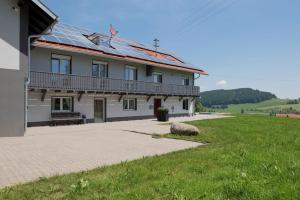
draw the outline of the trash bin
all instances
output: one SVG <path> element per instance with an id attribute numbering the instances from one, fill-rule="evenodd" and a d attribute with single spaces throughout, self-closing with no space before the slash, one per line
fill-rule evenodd
<path id="1" fill-rule="evenodd" d="M 82 115 L 83 124 L 86 124 L 86 115 Z"/>

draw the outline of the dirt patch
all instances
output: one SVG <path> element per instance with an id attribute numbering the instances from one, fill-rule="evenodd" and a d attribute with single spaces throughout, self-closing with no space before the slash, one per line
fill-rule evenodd
<path id="1" fill-rule="evenodd" d="M 300 118 L 300 114 L 276 114 L 276 117 L 281 117 L 294 118 Z"/>

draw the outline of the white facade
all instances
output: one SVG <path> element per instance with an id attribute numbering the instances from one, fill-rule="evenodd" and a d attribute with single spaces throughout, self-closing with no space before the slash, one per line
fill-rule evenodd
<path id="1" fill-rule="evenodd" d="M 100 98 L 106 99 L 106 121 L 114 121 L 130 119 L 133 117 L 154 118 L 154 98 L 161 98 L 162 106 L 169 109 L 170 116 L 189 115 L 193 114 L 194 107 L 194 103 L 191 98 L 183 98 L 185 99 L 189 99 L 189 110 L 183 110 L 182 99 L 180 102 L 178 97 L 169 97 L 165 102 L 163 97 L 151 97 L 147 102 L 147 96 L 135 95 L 126 95 L 119 102 L 119 95 L 84 94 L 80 101 L 78 101 L 78 94 L 71 94 L 64 92 L 56 93 L 58 92 L 50 92 L 46 94 L 44 101 L 41 101 L 41 93 L 37 91 L 29 93 L 28 106 L 29 111 L 28 116 L 29 114 L 28 123 L 41 122 L 47 122 L 51 120 L 51 97 L 66 97 L 71 96 L 74 100 L 74 112 L 79 112 L 87 117 L 91 122 L 94 118 L 94 100 Z M 129 111 L 123 109 L 123 100 L 129 98 L 137 98 L 137 110 L 127 110 Z"/>
<path id="2" fill-rule="evenodd" d="M 146 69 L 145 65 L 115 60 L 93 56 L 86 55 L 77 53 L 63 51 L 51 49 L 41 48 L 37 47 L 32 50 L 31 57 L 31 71 L 46 72 L 51 72 L 51 60 L 52 54 L 56 54 L 60 55 L 71 56 L 72 64 L 72 74 L 76 75 L 91 76 L 92 72 L 92 65 L 93 61 L 98 61 L 107 62 L 109 67 L 108 72 L 108 78 L 119 79 L 124 79 L 124 70 L 126 65 L 128 65 L 136 67 L 138 71 L 138 81 L 153 82 L 153 76 L 146 76 Z M 182 85 L 182 79 L 186 77 L 190 79 L 192 85 L 193 75 L 192 73 L 173 70 L 162 68 L 155 68 L 154 71 L 157 72 L 161 72 L 163 75 L 163 84 L 171 84 Z"/>
<path id="3" fill-rule="evenodd" d="M 147 118 L 154 118 L 154 99 L 161 99 L 161 106 L 169 109 L 170 116 L 192 115 L 194 110 L 194 104 L 193 97 L 188 97 L 170 96 L 166 98 L 166 96 L 156 96 L 138 95 L 103 94 L 89 93 L 86 91 L 79 100 L 77 92 L 68 93 L 67 90 L 62 89 L 61 91 L 57 92 L 51 90 L 47 92 L 42 101 L 42 95 L 40 90 L 29 91 L 28 108 L 28 122 L 33 125 L 36 123 L 37 125 L 46 124 L 51 120 L 51 98 L 56 97 L 72 97 L 73 101 L 73 112 L 80 112 L 81 115 L 86 115 L 88 122 L 93 122 L 95 116 L 94 111 L 95 104 L 94 99 L 105 99 L 105 117 L 104 121 L 112 121 Z M 119 79 L 125 79 L 125 66 L 134 66 L 137 70 L 138 76 L 138 81 L 150 82 L 154 81 L 153 76 L 146 76 L 146 66 L 142 64 L 130 63 L 123 61 L 92 56 L 76 53 L 37 47 L 32 50 L 31 57 L 31 71 L 40 72 L 51 72 L 51 58 L 59 55 L 71 58 L 71 74 L 75 75 L 88 76 L 92 76 L 92 64 L 96 61 L 108 63 L 108 78 Z M 153 71 L 162 74 L 162 84 L 166 84 L 183 85 L 183 79 L 189 78 L 190 85 L 193 85 L 193 73 L 179 71 L 155 67 Z M 123 103 L 124 99 L 135 99 L 136 103 L 136 109 L 132 110 L 124 110 Z M 183 109 L 183 100 L 188 98 L 188 108 Z"/>
<path id="4" fill-rule="evenodd" d="M 0 25 L 1 29 L 0 34 L 0 68 L 5 69 L 20 70 L 20 50 L 19 52 L 20 46 L 20 11 L 17 5 L 17 0 L 8 1 L 0 0 Z M 17 7 L 15 8 L 19 10 L 14 10 L 13 7 Z"/>

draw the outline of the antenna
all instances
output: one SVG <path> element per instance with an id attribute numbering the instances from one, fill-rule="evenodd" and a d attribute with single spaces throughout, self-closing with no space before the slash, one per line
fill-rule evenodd
<path id="1" fill-rule="evenodd" d="M 155 38 L 154 41 L 154 45 L 156 53 L 157 53 L 157 49 L 159 48 L 159 39 Z"/>

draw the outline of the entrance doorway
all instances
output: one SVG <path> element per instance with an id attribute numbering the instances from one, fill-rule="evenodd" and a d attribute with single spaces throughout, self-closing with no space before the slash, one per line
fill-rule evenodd
<path id="1" fill-rule="evenodd" d="M 158 108 L 161 107 L 161 99 L 154 99 L 154 114 L 157 118 L 158 111 Z"/>
<path id="2" fill-rule="evenodd" d="M 105 120 L 105 100 L 103 99 L 95 99 L 94 104 L 94 116 L 95 122 L 104 122 Z"/>

